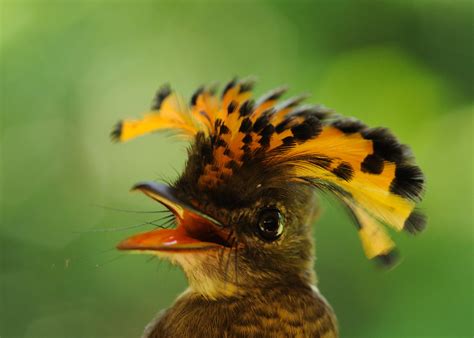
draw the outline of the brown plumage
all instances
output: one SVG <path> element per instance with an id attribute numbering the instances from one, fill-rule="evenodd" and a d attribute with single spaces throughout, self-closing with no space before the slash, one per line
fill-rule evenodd
<path id="1" fill-rule="evenodd" d="M 416 233 L 423 229 L 425 219 L 415 208 L 423 188 L 423 176 L 408 148 L 402 144 L 386 129 L 371 129 L 355 119 L 343 118 L 319 106 L 301 106 L 302 96 L 278 102 L 286 89 L 281 88 L 268 93 L 255 102 L 251 98 L 252 81 L 234 81 L 226 86 L 220 99 L 212 89 L 200 88 L 192 97 L 188 109 L 166 85 L 159 91 L 151 112 L 141 120 L 127 120 L 120 122 L 112 134 L 115 140 L 123 141 L 157 130 L 172 130 L 191 141 L 186 167 L 181 176 L 170 186 L 150 182 L 138 184 L 135 188 L 166 206 L 174 216 L 176 227 L 172 229 L 156 230 L 131 237 L 119 244 L 119 249 L 139 251 L 161 256 L 182 267 L 188 279 L 190 287 L 169 310 L 158 316 L 146 330 L 145 337 L 337 337 L 336 321 L 331 309 L 314 286 L 313 253 L 311 226 L 316 211 L 315 190 L 329 191 L 342 201 L 355 221 L 366 255 L 385 264 L 394 263 L 394 244 L 384 230 L 384 224 L 396 229 Z"/>
<path id="2" fill-rule="evenodd" d="M 323 337 L 328 338 L 337 337 L 337 330 L 336 321 L 331 308 L 317 291 L 305 284 L 299 285 L 277 285 L 272 288 L 259 288 L 247 290 L 247 294 L 240 297 L 227 297 L 221 300 L 209 300 L 196 293 L 186 293 L 180 297 L 172 307 L 159 315 L 157 319 L 153 321 L 145 331 L 144 337 L 151 338 L 178 337 Z"/>

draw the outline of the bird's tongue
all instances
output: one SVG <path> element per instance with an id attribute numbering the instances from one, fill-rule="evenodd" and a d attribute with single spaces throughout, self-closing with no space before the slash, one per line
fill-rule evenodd
<path id="1" fill-rule="evenodd" d="M 126 239 L 116 247 L 121 250 L 140 250 L 145 251 L 149 250 L 156 251 L 177 251 L 199 249 L 208 249 L 221 246 L 217 243 L 203 241 L 192 237 L 187 233 L 184 226 L 179 226 L 175 229 L 159 229 L 135 235 Z"/>

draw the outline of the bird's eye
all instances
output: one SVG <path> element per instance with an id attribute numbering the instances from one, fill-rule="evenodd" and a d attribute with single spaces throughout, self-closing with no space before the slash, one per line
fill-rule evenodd
<path id="1" fill-rule="evenodd" d="M 272 208 L 265 208 L 260 212 L 258 220 L 258 226 L 257 230 L 260 237 L 267 241 L 273 241 L 279 238 L 283 231 L 284 224 L 284 220 L 281 214 L 278 209 Z"/>

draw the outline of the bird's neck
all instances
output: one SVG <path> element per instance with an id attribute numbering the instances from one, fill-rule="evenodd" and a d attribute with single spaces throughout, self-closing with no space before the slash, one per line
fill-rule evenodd
<path id="1" fill-rule="evenodd" d="M 237 284 L 239 282 L 232 278 L 225 279 L 217 278 L 212 278 L 208 274 L 190 275 L 188 274 L 189 289 L 185 291 L 181 297 L 188 295 L 202 296 L 204 298 L 211 300 L 216 300 L 224 298 L 242 296 L 244 293 L 245 288 Z"/>
<path id="2" fill-rule="evenodd" d="M 245 276 L 238 276 L 234 270 L 230 270 L 228 274 L 223 275 L 218 275 L 210 274 L 203 269 L 184 269 L 189 283 L 189 288 L 183 295 L 192 294 L 211 300 L 219 300 L 233 297 L 240 298 L 261 293 L 267 290 L 283 288 L 306 288 L 310 287 L 316 283 L 316 276 L 312 267 L 314 262 L 311 260 L 306 263 L 307 266 L 297 272 L 291 271 L 286 272 L 284 275 L 276 273 L 264 279 L 258 277 L 252 278 Z"/>
<path id="3" fill-rule="evenodd" d="M 206 279 L 201 276 L 199 280 L 194 280 L 188 279 L 189 283 L 189 287 L 180 297 L 198 297 L 211 301 L 220 301 L 228 299 L 233 299 L 237 300 L 249 297 L 254 297 L 276 293 L 280 290 L 284 290 L 289 288 L 304 289 L 317 289 L 314 285 L 315 281 L 314 274 L 312 273 L 303 276 L 298 275 L 291 277 L 287 276 L 284 281 L 275 281 L 267 282 L 261 281 L 257 287 L 252 283 L 247 284 L 244 281 L 240 282 L 237 280 Z"/>

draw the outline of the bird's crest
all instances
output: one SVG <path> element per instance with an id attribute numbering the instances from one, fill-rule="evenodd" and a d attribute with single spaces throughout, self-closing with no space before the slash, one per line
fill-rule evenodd
<path id="1" fill-rule="evenodd" d="M 191 141 L 205 138 L 209 146 L 204 155 L 205 164 L 197 181 L 198 186 L 203 189 L 211 189 L 225 183 L 227 179 L 245 169 L 247 163 L 258 161 L 263 167 L 279 169 L 273 172 L 285 174 L 281 179 L 307 184 L 332 193 L 345 204 L 355 220 L 365 253 L 368 258 L 379 258 L 385 263 L 392 263 L 394 244 L 384 229 L 384 224 L 398 231 L 404 230 L 415 234 L 424 228 L 425 216 L 415 209 L 423 190 L 424 178 L 408 147 L 402 144 L 385 128 L 369 128 L 358 120 L 342 117 L 320 106 L 302 105 L 304 96 L 298 96 L 282 101 L 278 101 L 287 89 L 281 88 L 271 91 L 254 101 L 252 97 L 253 80 L 233 80 L 224 89 L 221 95 L 215 94 L 215 89 L 202 87 L 193 94 L 189 105 L 184 105 L 168 85 L 163 87 L 157 93 L 151 112 L 138 120 L 123 120 L 112 133 L 113 138 L 119 141 L 126 141 L 154 131 L 170 130 Z"/>

